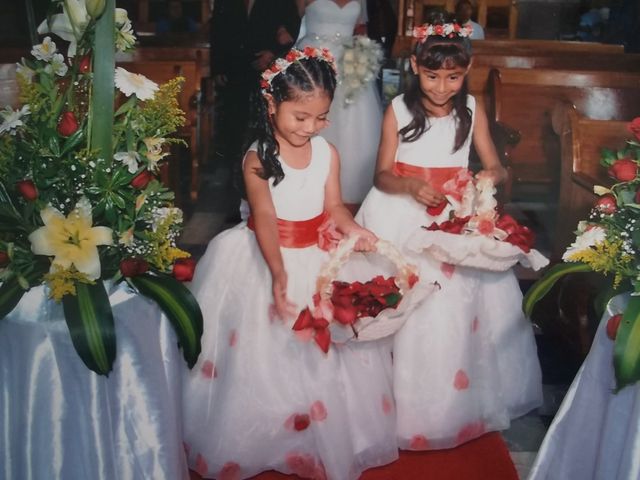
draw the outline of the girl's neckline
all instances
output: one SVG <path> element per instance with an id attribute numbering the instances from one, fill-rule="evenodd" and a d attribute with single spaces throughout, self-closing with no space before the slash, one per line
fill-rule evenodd
<path id="1" fill-rule="evenodd" d="M 313 141 L 315 137 L 311 137 L 309 141 L 310 152 L 309 159 L 306 165 L 302 167 L 295 167 L 289 164 L 286 160 L 282 153 L 279 154 L 280 160 L 284 167 L 290 170 L 297 171 L 301 172 L 307 169 L 311 166 L 313 159 Z"/>

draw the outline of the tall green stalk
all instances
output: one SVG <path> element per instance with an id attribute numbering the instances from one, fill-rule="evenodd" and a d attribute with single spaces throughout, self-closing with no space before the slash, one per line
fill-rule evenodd
<path id="1" fill-rule="evenodd" d="M 93 82 L 89 123 L 90 134 L 89 147 L 98 151 L 98 155 L 108 162 L 112 162 L 113 150 L 113 141 L 114 103 L 115 96 L 114 89 L 115 57 L 115 0 L 107 0 L 105 11 L 96 23 L 95 38 L 92 51 L 93 63 Z"/>

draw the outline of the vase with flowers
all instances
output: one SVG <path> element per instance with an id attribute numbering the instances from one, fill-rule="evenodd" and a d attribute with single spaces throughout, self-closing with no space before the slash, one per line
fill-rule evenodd
<path id="1" fill-rule="evenodd" d="M 115 52 L 133 48 L 135 39 L 126 10 L 116 9 L 114 0 L 52 0 L 52 11 L 61 10 L 44 21 L 37 30 L 46 36 L 17 67 L 21 106 L 16 110 L 5 108 L 0 116 L 0 320 L 12 312 L 29 289 L 44 285 L 53 301 L 61 303 L 75 349 L 89 369 L 106 376 L 111 370 L 116 355 L 114 322 L 108 293 L 109 287 L 125 281 L 132 290 L 155 301 L 172 323 L 186 361 L 191 367 L 199 356 L 202 317 L 198 304 L 182 282 L 190 280 L 195 264 L 188 254 L 175 246 L 183 219 L 182 212 L 172 204 L 173 194 L 159 182 L 158 175 L 169 145 L 180 140 L 170 137 L 185 120 L 176 99 L 182 81 L 179 77 L 161 86 L 142 76 L 115 67 Z M 56 43 L 69 43 L 65 55 Z"/>
<path id="2" fill-rule="evenodd" d="M 592 209 L 588 219 L 578 223 L 575 241 L 567 248 L 562 258 L 564 262 L 553 266 L 530 289 L 523 299 L 523 309 L 527 315 L 531 315 L 536 302 L 542 298 L 561 277 L 570 273 L 581 272 L 597 272 L 612 280 L 608 298 L 624 292 L 631 292 L 623 314 L 613 315 L 608 320 L 607 335 L 615 342 L 613 360 L 618 390 L 640 380 L 640 261 L 638 256 L 640 252 L 640 117 L 633 120 L 628 127 L 634 138 L 627 140 L 623 148 L 617 150 L 603 149 L 600 162 L 614 182 L 610 187 L 595 186 L 594 191 L 599 197 Z"/>

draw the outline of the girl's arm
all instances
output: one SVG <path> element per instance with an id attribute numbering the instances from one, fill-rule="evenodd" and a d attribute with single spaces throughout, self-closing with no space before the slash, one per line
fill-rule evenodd
<path id="1" fill-rule="evenodd" d="M 506 169 L 502 166 L 493 141 L 490 135 L 487 117 L 483 107 L 476 102 L 475 120 L 473 130 L 473 140 L 475 148 L 480 158 L 483 169 L 475 176 L 478 178 L 490 178 L 496 186 L 506 180 L 508 174 Z"/>
<path id="2" fill-rule="evenodd" d="M 373 233 L 363 228 L 354 221 L 352 216 L 348 209 L 344 206 L 341 195 L 340 184 L 340 175 L 339 156 L 337 151 L 334 146 L 330 144 L 331 154 L 331 159 L 330 168 L 325 188 L 325 192 L 324 209 L 336 223 L 337 229 L 347 236 L 357 236 L 361 238 L 356 244 L 355 248 L 359 251 L 370 251 L 374 249 L 373 243 L 378 239 Z"/>
<path id="3" fill-rule="evenodd" d="M 246 154 L 243 169 L 243 174 L 246 187 L 247 198 L 251 209 L 251 214 L 254 220 L 256 238 L 262 254 L 271 273 L 272 279 L 272 290 L 275 308 L 280 318 L 285 319 L 296 314 L 295 307 L 287 298 L 286 294 L 287 288 L 287 274 L 285 270 L 280 248 L 276 214 L 267 180 L 260 178 L 257 173 L 262 167 L 256 152 L 251 151 Z"/>
<path id="4" fill-rule="evenodd" d="M 417 201 L 425 205 L 435 206 L 444 201 L 444 196 L 435 189 L 428 183 L 416 178 L 396 176 L 393 172 L 396 153 L 398 146 L 398 127 L 396 118 L 391 105 L 389 105 L 385 112 L 383 120 L 381 138 L 378 153 L 374 183 L 377 188 L 384 192 L 392 194 L 409 194 Z"/>

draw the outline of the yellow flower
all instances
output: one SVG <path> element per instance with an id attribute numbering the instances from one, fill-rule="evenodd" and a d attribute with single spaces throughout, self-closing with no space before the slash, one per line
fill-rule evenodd
<path id="1" fill-rule="evenodd" d="M 149 160 L 148 169 L 152 171 L 156 171 L 158 167 L 158 162 L 163 158 L 169 154 L 167 153 L 162 153 L 162 146 L 165 141 L 164 138 L 146 138 L 143 140 L 147 149 L 146 158 Z"/>
<path id="2" fill-rule="evenodd" d="M 101 273 L 101 268 L 97 245 L 113 245 L 112 229 L 101 226 L 92 228 L 92 221 L 91 206 L 86 198 L 82 197 L 66 218 L 62 213 L 50 206 L 41 211 L 41 215 L 44 225 L 28 235 L 33 253 L 40 255 L 55 256 L 52 265 L 52 272 L 55 266 L 68 269 L 73 265 L 77 271 L 83 273 L 91 280 L 99 278 Z"/>

